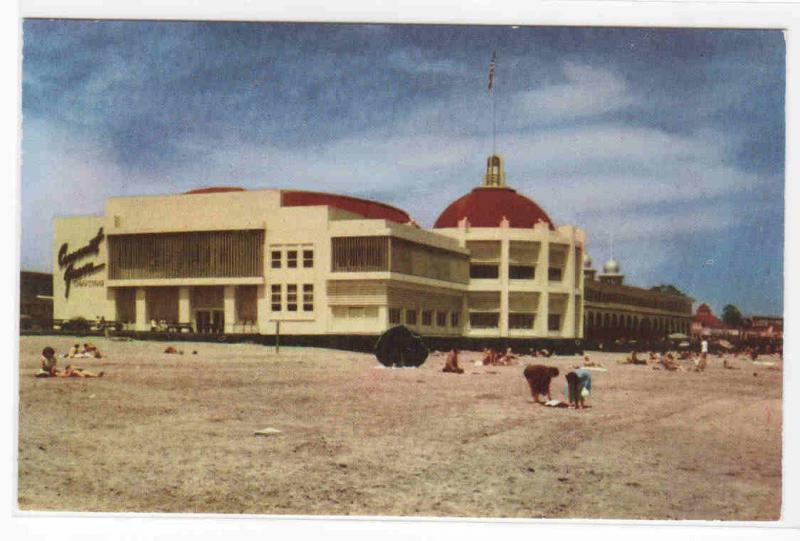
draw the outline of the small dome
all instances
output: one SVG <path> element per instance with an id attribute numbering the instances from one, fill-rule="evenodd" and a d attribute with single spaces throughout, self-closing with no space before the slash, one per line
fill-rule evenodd
<path id="1" fill-rule="evenodd" d="M 587 253 L 585 253 L 583 257 L 583 266 L 588 269 L 592 267 L 592 260 L 591 256 Z"/>
<path id="2" fill-rule="evenodd" d="M 618 274 L 620 269 L 619 264 L 612 258 L 604 264 L 603 269 L 605 274 Z"/>

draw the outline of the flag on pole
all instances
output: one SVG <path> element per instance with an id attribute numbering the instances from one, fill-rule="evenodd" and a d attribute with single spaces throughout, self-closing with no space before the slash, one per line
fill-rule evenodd
<path id="1" fill-rule="evenodd" d="M 493 55 L 490 64 L 489 69 L 489 73 L 488 90 L 491 91 L 493 86 L 495 76 L 496 66 L 496 51 L 493 51 Z"/>

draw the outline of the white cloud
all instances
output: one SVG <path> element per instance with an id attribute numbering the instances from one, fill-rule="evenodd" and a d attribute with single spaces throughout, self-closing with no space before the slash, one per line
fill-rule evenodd
<path id="1" fill-rule="evenodd" d="M 625 82 L 607 70 L 575 63 L 567 62 L 561 67 L 567 82 L 533 89 L 518 93 L 511 97 L 515 107 L 525 116 L 533 116 L 536 123 L 561 121 L 593 116 L 617 111 L 635 104 L 635 100 L 629 92 Z"/>

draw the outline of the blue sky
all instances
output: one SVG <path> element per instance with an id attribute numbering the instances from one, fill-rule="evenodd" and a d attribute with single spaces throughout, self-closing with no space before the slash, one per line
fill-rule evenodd
<path id="1" fill-rule="evenodd" d="M 26 20 L 23 27 L 22 101 L 22 269 L 50 270 L 53 216 L 102 213 L 107 196 L 173 193 L 204 186 L 233 185 L 251 188 L 289 187 L 344 193 L 381 200 L 405 209 L 426 228 L 450 202 L 479 184 L 491 145 L 491 102 L 486 88 L 489 59 L 497 49 L 497 151 L 505 157 L 508 184 L 538 202 L 558 224 L 571 223 L 587 230 L 589 253 L 599 267 L 609 256 L 609 238 L 628 282 L 644 286 L 670 282 L 718 311 L 731 302 L 747 313 L 780 313 L 783 308 L 784 150 L 785 45 L 780 31 L 404 25 L 357 25 Z"/>

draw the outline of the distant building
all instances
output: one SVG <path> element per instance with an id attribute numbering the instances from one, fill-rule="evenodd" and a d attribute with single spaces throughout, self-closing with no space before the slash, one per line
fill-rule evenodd
<path id="1" fill-rule="evenodd" d="M 709 337 L 732 338 L 736 337 L 740 334 L 738 329 L 727 325 L 713 314 L 712 309 L 704 303 L 699 305 L 692 320 L 691 335 L 694 338 Z"/>
<path id="2" fill-rule="evenodd" d="M 586 339 L 602 341 L 613 340 L 650 340 L 665 339 L 669 334 L 679 333 L 688 334 L 692 320 L 692 300 L 690 297 L 632 286 L 624 284 L 624 275 L 620 273 L 619 264 L 612 258 L 603 267 L 603 273 L 598 276 L 596 270 L 592 266 L 592 259 L 587 255 L 584 259 L 584 285 L 585 297 L 584 326 Z"/>
<path id="3" fill-rule="evenodd" d="M 744 319 L 741 331 L 742 339 L 752 339 L 781 340 L 783 337 L 783 316 L 774 316 L 754 315 Z"/>
<path id="4" fill-rule="evenodd" d="M 241 333 L 276 334 L 278 321 L 282 335 L 377 335 L 400 323 L 426 336 L 483 338 L 541 338 L 573 342 L 583 336 L 581 263 L 585 240 L 584 232 L 570 225 L 555 226 L 544 210 L 506 185 L 501 157 L 489 157 L 484 183 L 446 208 L 430 231 L 418 228 L 405 211 L 377 202 L 341 195 L 292 190 L 203 189 L 182 194 L 142 197 L 114 197 L 107 201 L 104 215 L 57 219 L 55 223 L 55 317 L 61 319 L 82 318 L 121 322 L 127 329 L 143 331 L 166 322 L 199 333 Z"/>
<path id="5" fill-rule="evenodd" d="M 48 324 L 53 318 L 53 274 L 29 271 L 20 271 L 20 309 L 21 327 L 25 328 L 34 325 Z"/>

